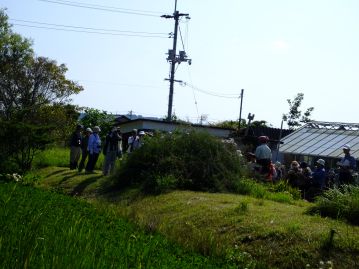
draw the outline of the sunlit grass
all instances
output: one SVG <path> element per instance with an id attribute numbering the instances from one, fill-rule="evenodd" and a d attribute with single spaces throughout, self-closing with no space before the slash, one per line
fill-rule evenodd
<path id="1" fill-rule="evenodd" d="M 177 245 L 168 241 L 164 237 L 154 233 L 147 234 L 120 218 L 108 207 L 106 211 L 97 209 L 85 202 L 62 195 L 43 191 L 32 188 L 14 184 L 0 184 L 0 230 L 0 268 L 204 268 L 232 267 L 230 265 L 183 250 Z"/>
<path id="2" fill-rule="evenodd" d="M 38 153 L 35 157 L 33 162 L 33 166 L 36 168 L 42 168 L 51 166 L 64 167 L 69 167 L 70 157 L 70 148 L 62 147 L 52 147 Z M 100 154 L 97 162 L 95 168 L 101 170 L 103 166 L 103 163 L 104 159 L 103 154 Z"/>
<path id="3" fill-rule="evenodd" d="M 187 249 L 201 253 L 208 256 L 217 257 L 240 264 L 263 266 L 270 266 L 282 268 L 303 268 L 308 264 L 317 264 L 322 260 L 334 262 L 334 268 L 354 268 L 359 266 L 359 231 L 359 227 L 349 225 L 343 222 L 318 216 L 311 216 L 304 213 L 311 204 L 303 201 L 275 202 L 273 198 L 266 195 L 260 198 L 243 195 L 181 191 L 176 191 L 156 196 L 145 196 L 137 189 L 125 190 L 113 192 L 104 192 L 103 185 L 111 179 L 99 176 L 93 183 L 90 178 L 97 175 L 81 175 L 77 177 L 75 173 L 67 169 L 55 168 L 47 168 L 40 171 L 42 178 L 39 183 L 42 187 L 56 190 L 60 189 L 69 194 L 79 185 L 85 186 L 80 195 L 91 198 L 91 202 L 98 206 L 114 210 L 119 215 L 137 224 L 148 232 L 159 232 L 171 240 L 178 243 Z M 328 235 L 333 228 L 335 232 L 331 248 L 325 248 Z M 272 193 L 276 195 L 281 193 Z"/>

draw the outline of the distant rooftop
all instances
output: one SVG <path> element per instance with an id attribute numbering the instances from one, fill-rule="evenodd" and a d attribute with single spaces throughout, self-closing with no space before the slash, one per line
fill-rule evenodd
<path id="1" fill-rule="evenodd" d="M 127 115 L 116 115 L 116 119 L 115 120 L 120 123 L 130 121 L 139 119 L 156 120 L 161 121 L 162 119 L 155 117 L 144 117 L 141 115 L 129 114 L 125 114 Z"/>
<path id="2" fill-rule="evenodd" d="M 351 146 L 351 155 L 356 158 L 359 158 L 359 123 L 322 122 L 314 121 L 305 125 L 282 139 L 283 143 L 280 148 L 280 152 L 294 154 L 312 156 L 317 156 L 335 158 L 343 157 L 343 153 L 342 149 L 343 145 L 348 144 Z"/>

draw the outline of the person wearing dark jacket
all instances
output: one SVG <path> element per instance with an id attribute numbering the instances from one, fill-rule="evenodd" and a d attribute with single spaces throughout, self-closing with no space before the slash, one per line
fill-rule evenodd
<path id="1" fill-rule="evenodd" d="M 70 169 L 73 170 L 77 168 L 77 165 L 81 155 L 82 136 L 81 130 L 82 132 L 83 126 L 81 125 L 77 125 L 75 132 L 72 134 L 70 142 Z"/>
<path id="2" fill-rule="evenodd" d="M 338 181 L 339 179 L 339 184 L 352 184 L 354 183 L 354 179 L 352 175 L 354 173 L 352 172 L 356 170 L 356 160 L 350 153 L 350 145 L 347 144 L 342 147 L 344 155 L 344 157 L 336 164 L 340 167 L 339 172 L 339 176 Z"/>
<path id="3" fill-rule="evenodd" d="M 122 140 L 120 129 L 116 127 L 114 127 L 110 133 L 106 136 L 105 143 L 103 150 L 103 152 L 105 156 L 105 160 L 103 170 L 103 175 L 105 175 L 112 174 L 114 171 L 116 159 L 122 155 L 122 148 L 121 144 Z"/>
<path id="4" fill-rule="evenodd" d="M 318 159 L 316 162 L 317 164 L 316 168 L 312 174 L 313 182 L 313 186 L 322 192 L 325 187 L 326 181 L 326 180 L 325 161 L 323 159 Z"/>
<path id="5" fill-rule="evenodd" d="M 89 137 L 92 133 L 92 129 L 91 128 L 87 128 L 85 132 L 85 135 L 82 140 L 82 144 L 81 148 L 82 154 L 81 160 L 79 165 L 78 170 L 80 173 L 84 169 L 86 160 L 87 159 L 89 154 L 88 149 L 88 145 Z"/>

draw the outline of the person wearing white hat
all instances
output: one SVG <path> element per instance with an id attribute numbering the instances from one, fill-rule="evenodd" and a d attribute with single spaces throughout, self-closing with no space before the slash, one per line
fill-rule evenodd
<path id="1" fill-rule="evenodd" d="M 325 169 L 325 161 L 322 159 L 318 159 L 316 162 L 316 168 L 314 172 L 312 174 L 312 178 L 314 187 L 319 189 L 321 192 L 325 187 L 326 172 Z"/>
<path id="2" fill-rule="evenodd" d="M 353 178 L 352 173 L 356 168 L 357 167 L 355 158 L 354 157 L 350 155 L 350 149 L 351 149 L 350 145 L 347 144 L 342 147 L 344 155 L 344 157 L 336 164 L 340 167 L 339 174 L 339 184 L 349 184 L 353 182 Z"/>
<path id="3" fill-rule="evenodd" d="M 83 137 L 81 149 L 82 151 L 82 155 L 80 163 L 78 169 L 79 172 L 83 172 L 82 171 L 85 166 L 86 158 L 87 160 L 89 155 L 88 148 L 88 144 L 89 138 L 92 133 L 92 129 L 88 127 L 85 131 L 85 136 Z"/>
<path id="4" fill-rule="evenodd" d="M 88 173 L 92 173 L 94 172 L 94 168 L 98 159 L 99 155 L 101 151 L 101 139 L 99 135 L 100 129 L 100 127 L 96 126 L 92 128 L 93 133 L 90 135 L 88 145 L 89 156 L 89 159 L 86 166 L 86 172 Z"/>

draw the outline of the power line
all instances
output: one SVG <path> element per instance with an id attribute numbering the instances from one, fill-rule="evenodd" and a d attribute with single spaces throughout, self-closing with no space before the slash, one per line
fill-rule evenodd
<path id="1" fill-rule="evenodd" d="M 197 87 L 186 82 L 183 82 L 182 84 L 191 88 L 194 90 L 201 92 L 205 94 L 217 97 L 233 99 L 237 99 L 239 98 L 239 94 L 224 94 L 216 92 L 203 90 Z"/>
<path id="2" fill-rule="evenodd" d="M 181 29 L 181 27 L 179 27 L 179 31 L 182 45 L 184 51 L 185 51 L 185 47 L 182 34 Z"/>
<path id="3" fill-rule="evenodd" d="M 163 36 L 149 35 L 129 34 L 123 33 L 115 33 L 105 32 L 93 31 L 89 31 L 70 29 L 60 28 L 41 26 L 31 25 L 27 24 L 23 24 L 13 23 L 13 25 L 25 27 L 35 28 L 51 30 L 63 31 L 70 32 L 84 33 L 91 34 L 107 35 L 116 36 L 126 36 L 133 37 L 152 38 L 168 38 Z"/>
<path id="4" fill-rule="evenodd" d="M 111 6 L 100 5 L 94 4 L 85 3 L 73 1 L 61 0 L 53 0 L 51 1 L 62 2 L 73 4 L 78 4 L 95 7 L 103 8 L 107 8 L 111 9 L 120 10 L 136 12 L 146 13 L 159 14 L 163 14 L 163 12 L 153 11 L 144 10 L 132 9 L 122 8 Z M 38 0 L 41 1 L 49 1 L 47 0 Z"/>
<path id="5" fill-rule="evenodd" d="M 149 88 L 159 88 L 163 86 L 157 85 L 159 86 L 154 85 L 150 85 L 134 84 L 123 83 L 117 82 L 105 81 L 101 81 L 85 80 L 79 79 L 81 80 L 74 80 L 80 82 L 84 82 L 98 84 L 119 85 L 118 86 L 134 87 Z"/>
<path id="6" fill-rule="evenodd" d="M 57 24 L 41 22 L 37 21 L 33 21 L 16 19 L 8 19 L 11 21 L 21 22 L 35 24 L 53 26 L 58 27 L 71 28 L 89 30 L 101 31 L 110 32 L 129 33 L 134 34 L 138 34 L 157 35 L 168 35 L 168 33 L 159 33 L 143 32 L 129 31 L 114 29 L 95 28 L 78 26 L 69 25 Z"/>
<path id="7" fill-rule="evenodd" d="M 37 0 L 39 1 L 69 6 L 97 10 L 112 12 L 127 14 L 134 15 L 146 16 L 155 17 L 160 17 L 159 15 L 155 15 L 153 14 L 154 12 L 146 11 L 140 11 L 127 9 L 112 7 L 108 6 L 94 5 L 78 2 L 67 1 L 57 0 Z M 156 13 L 160 14 L 159 12 L 155 12 Z"/>
<path id="8" fill-rule="evenodd" d="M 196 96 L 194 89 L 192 89 L 193 96 L 196 109 L 197 115 L 197 121 L 200 118 L 199 113 L 198 104 Z M 192 77 L 190 71 L 189 66 L 187 66 L 188 74 L 189 78 L 191 82 L 192 85 Z"/>

